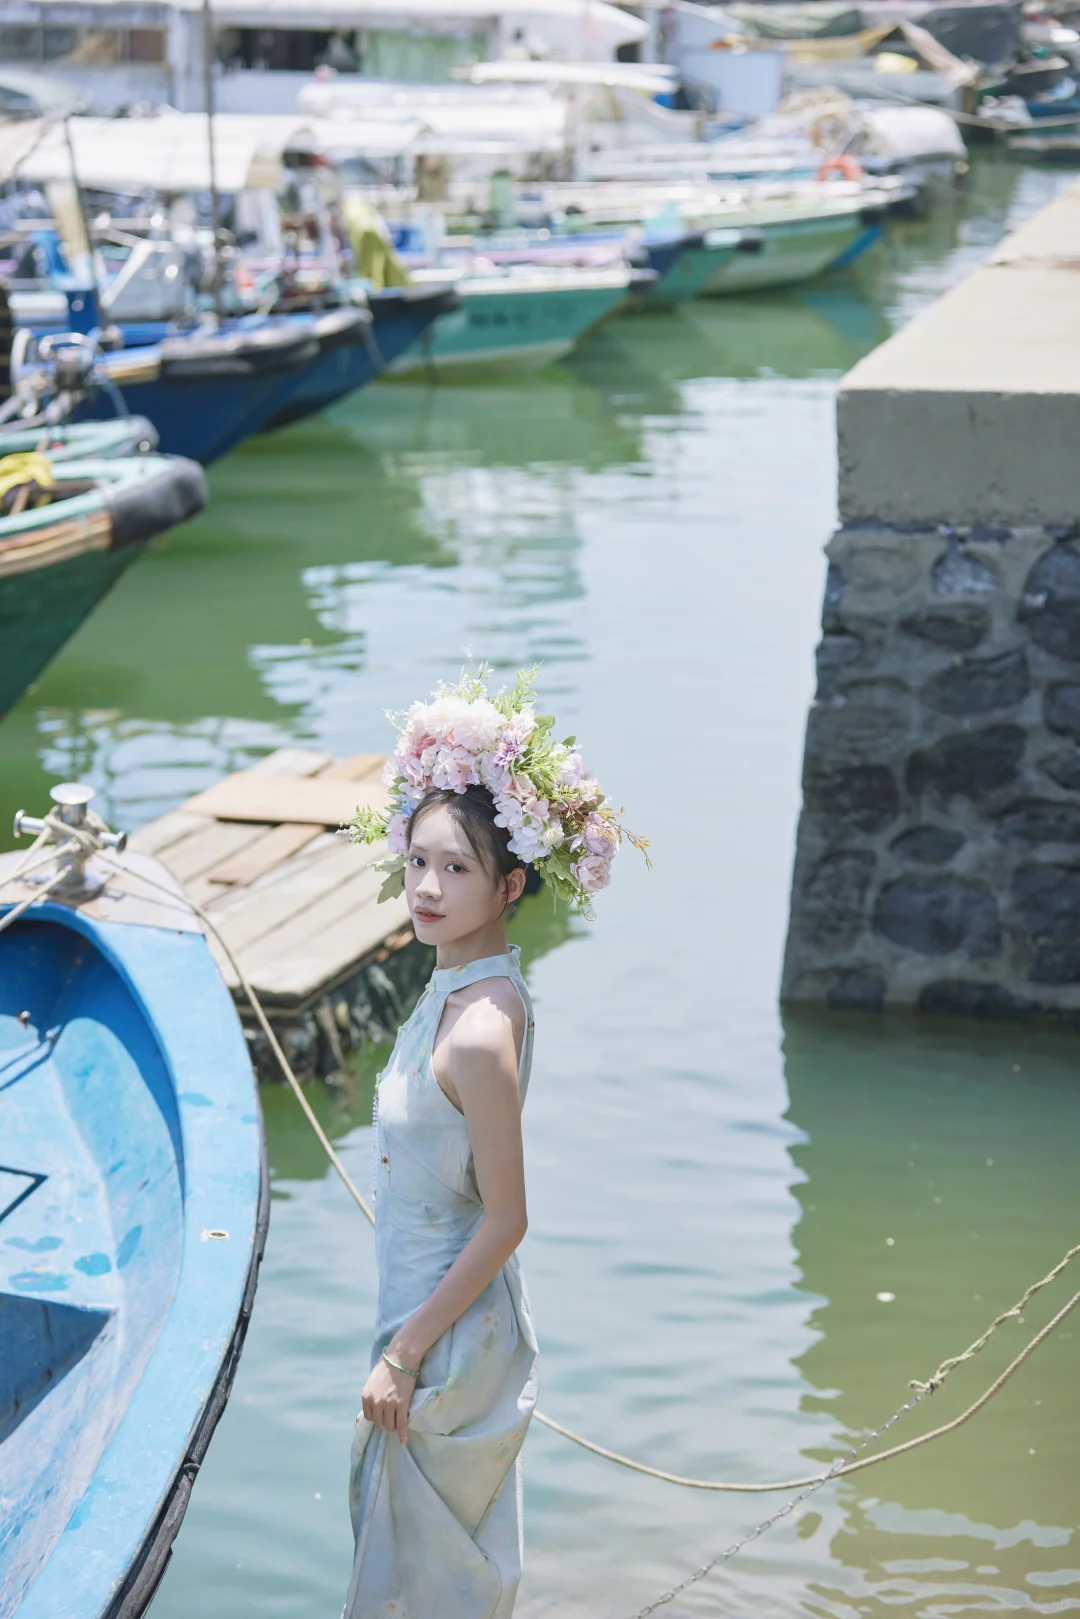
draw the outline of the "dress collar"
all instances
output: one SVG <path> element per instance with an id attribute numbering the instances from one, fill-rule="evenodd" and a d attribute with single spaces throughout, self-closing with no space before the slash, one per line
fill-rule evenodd
<path id="1" fill-rule="evenodd" d="M 437 993 L 449 993 L 489 977 L 517 975 L 520 971 L 519 963 L 520 947 L 511 944 L 507 952 L 476 959 L 460 966 L 433 970 L 431 981 L 431 988 Z"/>

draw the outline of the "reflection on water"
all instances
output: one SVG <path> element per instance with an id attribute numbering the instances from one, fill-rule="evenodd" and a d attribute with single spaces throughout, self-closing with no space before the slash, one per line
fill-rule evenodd
<path id="1" fill-rule="evenodd" d="M 900 1396 L 912 1377 L 927 1378 L 945 1353 L 958 1353 L 1077 1239 L 1078 1190 L 1073 1147 L 1080 1120 L 1074 1041 L 1057 1033 L 1025 1034 L 898 1019 L 828 1019 L 802 1014 L 786 1018 L 784 1050 L 791 1119 L 804 1135 L 791 1156 L 806 1178 L 797 1193 L 802 1211 L 794 1230 L 803 1287 L 820 1303 L 810 1320 L 819 1337 L 796 1361 L 812 1390 L 803 1407 L 828 1412 L 838 1432 L 854 1440 L 881 1421 L 890 1390 Z M 825 1612 L 842 1612 L 854 1594 L 926 1615 L 1011 1608 L 1080 1606 L 1075 1533 L 1080 1516 L 1080 1482 L 1075 1449 L 1076 1331 L 1068 1322 L 982 1416 L 952 1436 L 840 1488 L 845 1520 L 829 1546 L 844 1575 L 814 1582 Z M 1023 1325 L 1010 1322 L 976 1362 L 954 1371 L 948 1384 L 911 1419 L 913 1433 L 949 1420 L 970 1404 L 1080 1284 L 1066 1276 L 1026 1310 Z"/>
<path id="2" fill-rule="evenodd" d="M 655 850 L 652 874 L 629 854 L 589 928 L 530 900 L 515 924 L 538 1008 L 537 1065 L 526 1116 L 531 1225 L 524 1259 L 542 1339 L 546 1409 L 604 1442 L 680 1473 L 761 1480 L 804 1474 L 862 1436 L 1060 1255 L 1077 1232 L 1075 1045 L 1055 1035 L 845 1017 L 779 1019 L 775 1002 L 823 568 L 821 548 L 834 520 L 834 379 L 982 255 L 1010 219 L 1035 210 L 1062 178 L 981 162 L 967 206 L 895 229 L 883 251 L 848 276 L 780 297 L 722 302 L 605 325 L 566 365 L 516 383 L 378 386 L 323 419 L 249 445 L 212 470 L 210 511 L 141 560 L 0 730 L 0 814 L 40 804 L 56 776 L 89 777 L 117 823 L 132 826 L 271 747 L 293 741 L 349 752 L 385 745 L 382 714 L 457 669 L 464 647 L 505 667 L 541 659 L 543 693 Z M 364 1375 L 376 1284 L 370 1240 L 285 1091 L 264 1097 L 275 1192 L 270 1248 L 237 1387 L 200 1479 L 154 1619 L 321 1619 L 339 1612 L 351 1558 L 344 1492 L 348 1439 Z M 664 1612 L 766 1616 L 1080 1611 L 1074 1338 L 1061 1334 L 969 1428 L 916 1455 L 827 1490 Z M 528 1439 L 525 1617 L 620 1619 L 751 1527 L 776 1499 L 684 1493 L 612 1468 L 538 1428 Z M 347 1084 L 311 1095 L 354 1175 L 368 1176 L 371 1081 L 386 1052 L 368 1051 Z M 1054 1306 L 1048 1299 L 908 1420 L 912 1433 L 961 1409 Z"/>

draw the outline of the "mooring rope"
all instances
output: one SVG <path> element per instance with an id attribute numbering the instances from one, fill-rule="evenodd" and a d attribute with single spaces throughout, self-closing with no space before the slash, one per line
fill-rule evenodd
<path id="1" fill-rule="evenodd" d="M 735 1543 L 634 1615 L 632 1619 L 646 1619 L 763 1533 L 827 1483 L 917 1449 L 962 1427 L 989 1403 L 1080 1303 L 1079 1291 L 1036 1333 L 1006 1368 L 974 1402 L 952 1420 L 900 1444 L 866 1457 L 859 1453 L 941 1386 L 953 1370 L 977 1356 L 1006 1321 L 1020 1318 L 1024 1306 L 1037 1293 L 1053 1282 L 1080 1252 L 1078 1243 L 1042 1278 L 1027 1288 L 1016 1304 L 996 1317 L 981 1335 L 961 1353 L 943 1361 L 927 1381 L 910 1380 L 914 1396 L 861 1442 L 848 1461 L 842 1458 L 821 1474 L 778 1481 L 753 1483 L 696 1479 L 664 1471 L 601 1446 L 537 1410 L 533 1417 L 544 1426 L 587 1451 L 631 1471 L 681 1487 L 712 1492 L 751 1494 L 794 1491 L 801 1492 Z M 82 847 L 92 842 L 100 860 L 121 875 L 156 888 L 200 918 L 220 945 L 287 1081 L 328 1158 L 354 1202 L 373 1227 L 375 1217 L 320 1124 L 254 990 L 212 917 L 188 896 L 142 872 L 132 870 L 101 849 L 92 832 L 57 824 Z M 62 870 L 51 882 L 0 919 L 0 931 L 50 890 L 62 877 Z M 27 861 L 47 835 L 44 831 L 27 855 Z M 25 860 L 17 870 L 20 875 L 28 868 Z"/>
<path id="2" fill-rule="evenodd" d="M 960 1427 L 986 1405 L 1080 1301 L 1079 1291 L 1029 1343 L 978 1400 L 952 1421 L 889 1450 L 816 1475 L 763 1483 L 702 1480 L 666 1472 L 602 1446 L 538 1411 L 534 1412 L 535 1420 L 579 1446 L 624 1468 L 685 1488 L 728 1493 L 769 1493 L 815 1486 L 912 1450 Z M 231 966 L 288 1083 L 343 1184 L 370 1224 L 375 1225 L 375 1216 L 319 1123 L 281 1046 L 257 994 L 213 919 L 196 902 L 140 872 L 133 872 L 103 852 L 100 858 L 119 872 L 156 887 L 194 912 L 214 935 Z M 1004 1323 L 1019 1316 L 1028 1300 L 1051 1283 L 1080 1252 L 1078 1243 L 1041 1279 L 1030 1286 L 1013 1307 L 999 1315 L 965 1351 L 944 1361 L 928 1381 L 911 1380 L 918 1399 L 937 1390 L 955 1367 L 977 1356 Z"/>

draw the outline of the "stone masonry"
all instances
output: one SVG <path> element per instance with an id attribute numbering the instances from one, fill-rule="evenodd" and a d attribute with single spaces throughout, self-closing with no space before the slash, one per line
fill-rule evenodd
<path id="1" fill-rule="evenodd" d="M 1004 243 L 992 262 L 857 367 L 841 388 L 838 404 L 841 528 L 829 545 L 816 699 L 808 718 L 799 828 L 781 998 L 848 1009 L 898 1006 L 989 1017 L 1052 1016 L 1080 1026 L 1080 304 L 1075 267 L 1080 261 L 1079 184 Z"/>
<path id="2" fill-rule="evenodd" d="M 964 530 L 850 526 L 830 543 L 816 701 L 808 718 L 800 825 L 782 998 L 864 1009 L 899 1004 L 979 1015 L 1024 1015 L 1040 1009 L 1080 1020 L 1080 537 L 1040 529 Z"/>

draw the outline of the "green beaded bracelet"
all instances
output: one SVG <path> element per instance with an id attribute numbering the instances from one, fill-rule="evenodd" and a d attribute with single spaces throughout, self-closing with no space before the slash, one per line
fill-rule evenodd
<path id="1" fill-rule="evenodd" d="M 385 1349 L 382 1352 L 382 1358 L 389 1366 L 398 1371 L 413 1378 L 418 1378 L 420 1374 L 419 1369 L 411 1369 L 397 1362 L 391 1358 Z"/>

